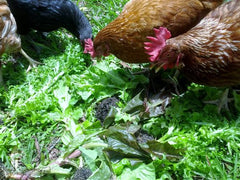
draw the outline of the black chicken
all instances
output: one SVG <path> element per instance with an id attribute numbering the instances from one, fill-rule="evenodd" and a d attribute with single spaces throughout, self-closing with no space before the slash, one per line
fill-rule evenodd
<path id="1" fill-rule="evenodd" d="M 75 4 L 69 0 L 7 0 L 12 13 L 17 23 L 17 30 L 19 34 L 26 34 L 33 29 L 42 32 L 47 32 L 55 30 L 62 27 L 65 28 L 78 38 L 83 45 L 85 39 L 92 38 L 92 29 L 90 24 L 88 20 Z"/>

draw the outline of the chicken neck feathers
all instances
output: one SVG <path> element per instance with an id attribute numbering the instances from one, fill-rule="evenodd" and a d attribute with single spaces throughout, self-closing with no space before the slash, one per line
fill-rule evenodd
<path id="1" fill-rule="evenodd" d="M 124 7 L 122 12 L 116 19 L 103 29 L 99 32 L 94 40 L 94 48 L 99 48 L 97 47 L 108 43 L 110 52 L 120 59 L 126 62 L 133 63 L 139 63 L 148 62 L 148 55 L 145 54 L 144 44 L 147 40 L 146 36 L 152 36 L 154 33 L 153 28 L 162 26 L 168 28 L 171 32 L 173 37 L 183 33 L 190 29 L 199 22 L 201 18 L 218 5 L 222 3 L 222 0 L 208 1 L 190 0 L 187 4 L 185 0 L 171 0 L 167 2 L 163 0 L 154 0 L 150 1 L 144 0 L 130 0 Z"/>
<path id="2" fill-rule="evenodd" d="M 240 20 L 240 0 L 234 0 L 222 5 L 210 13 L 197 25 L 190 30 L 190 31 L 175 38 L 169 39 L 167 42 L 168 45 L 172 45 L 181 48 L 178 50 L 184 54 L 182 61 L 181 71 L 182 71 L 193 81 L 200 84 L 215 86 L 230 86 L 240 84 Z"/>
<path id="3" fill-rule="evenodd" d="M 20 34 L 24 34 L 28 33 L 31 29 L 34 29 L 43 32 L 47 32 L 58 29 L 58 28 L 63 27 L 70 31 L 74 35 L 79 39 L 81 34 L 83 36 L 88 36 L 92 33 L 91 27 L 87 19 L 84 15 L 74 3 L 69 0 L 8 0 L 9 5 L 12 12 L 17 22 L 18 27 L 18 31 Z M 88 35 L 83 34 L 87 30 Z M 85 37 L 88 38 L 90 37 Z"/>

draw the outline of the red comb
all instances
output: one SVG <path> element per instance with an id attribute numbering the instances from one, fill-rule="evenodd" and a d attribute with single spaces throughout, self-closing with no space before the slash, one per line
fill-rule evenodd
<path id="1" fill-rule="evenodd" d="M 147 36 L 147 37 L 150 41 L 151 42 L 146 42 L 144 43 L 145 47 L 144 48 L 146 49 L 146 53 L 152 57 L 148 58 L 153 62 L 157 60 L 158 55 L 160 54 L 161 50 L 166 44 L 166 40 L 170 38 L 171 37 L 171 33 L 165 27 L 161 27 L 158 29 L 154 28 L 155 36 L 157 37 L 153 37 Z"/>
<path id="2" fill-rule="evenodd" d="M 85 44 L 84 53 L 88 53 L 92 56 L 90 57 L 95 57 L 95 53 L 92 39 L 88 38 L 90 39 L 85 39 Z"/>

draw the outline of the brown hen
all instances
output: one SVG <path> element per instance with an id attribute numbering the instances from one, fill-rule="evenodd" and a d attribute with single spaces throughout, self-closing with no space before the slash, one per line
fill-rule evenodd
<path id="1" fill-rule="evenodd" d="M 113 54 L 123 61 L 130 63 L 141 63 L 148 62 L 148 56 L 145 52 L 144 47 L 144 42 L 148 39 L 145 37 L 154 35 L 153 27 L 154 28 L 162 26 L 167 27 L 172 34 L 172 36 L 176 36 L 185 32 L 195 25 L 211 10 L 221 4 L 223 0 L 171 0 L 167 1 L 163 0 L 130 0 L 125 6 L 121 14 L 112 22 L 98 33 L 93 42 L 90 38 L 84 51 L 90 53 L 92 57 L 106 56 L 110 54 Z"/>
<path id="2" fill-rule="evenodd" d="M 152 60 L 158 67 L 170 68 L 177 67 L 182 72 L 191 80 L 196 83 L 204 85 L 226 87 L 240 84 L 240 0 L 235 0 L 225 3 L 209 13 L 206 17 L 201 20 L 200 23 L 187 32 L 174 38 L 168 39 L 171 35 L 169 31 L 165 28 L 159 28 L 156 32 L 156 38 L 149 38 L 153 41 L 150 43 L 145 43 L 148 54 L 152 55 Z"/>
<path id="3" fill-rule="evenodd" d="M 34 67 L 39 63 L 28 56 L 21 48 L 21 40 L 18 34 L 16 33 L 17 29 L 16 23 L 14 18 L 10 11 L 10 10 L 6 1 L 7 0 L 0 0 L 0 56 L 4 53 L 12 53 L 19 52 L 25 56 L 28 60 L 30 64 L 29 68 L 27 69 L 29 70 L 32 68 L 30 67 Z M 0 83 L 2 82 L 1 61 L 0 63 Z"/>
<path id="4" fill-rule="evenodd" d="M 159 68 L 163 67 L 164 69 L 176 67 L 190 80 L 196 83 L 216 87 L 228 87 L 238 85 L 240 84 L 240 0 L 234 0 L 223 4 L 211 12 L 204 18 L 197 25 L 187 32 L 174 38 L 169 39 L 171 36 L 170 32 L 164 27 L 160 27 L 159 29 L 155 29 L 156 37 L 148 37 L 152 41 L 146 43 L 147 54 L 151 55 L 151 61 Z"/>

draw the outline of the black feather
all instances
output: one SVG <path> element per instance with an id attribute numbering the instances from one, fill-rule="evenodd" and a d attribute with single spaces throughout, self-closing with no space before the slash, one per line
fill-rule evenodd
<path id="1" fill-rule="evenodd" d="M 19 34 L 26 34 L 33 29 L 42 32 L 47 32 L 55 30 L 62 27 L 67 29 L 69 31 L 75 36 L 83 43 L 84 39 L 92 38 L 92 29 L 90 24 L 88 20 L 75 4 L 69 0 L 7 0 L 12 13 L 16 19 L 18 31 Z"/>

